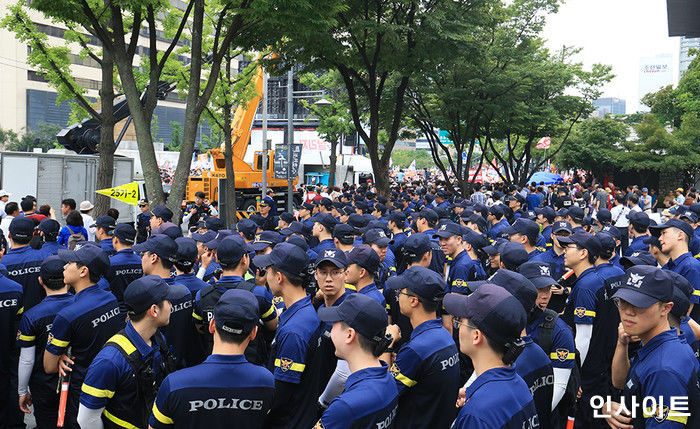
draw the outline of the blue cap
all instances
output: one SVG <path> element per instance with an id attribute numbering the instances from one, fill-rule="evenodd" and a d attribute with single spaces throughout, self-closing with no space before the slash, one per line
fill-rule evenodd
<path id="1" fill-rule="evenodd" d="M 659 249 L 662 247 L 658 237 L 652 235 L 652 236 L 647 237 L 642 240 L 644 244 L 648 244 L 648 245 L 656 247 Z"/>
<path id="2" fill-rule="evenodd" d="M 509 242 L 509 240 L 502 238 L 498 238 L 491 243 L 491 244 L 486 246 L 482 249 L 486 254 L 491 255 L 495 255 L 500 253 L 501 249 L 505 244 Z"/>
<path id="3" fill-rule="evenodd" d="M 242 218 L 244 219 L 239 220 L 237 224 L 237 231 L 249 237 L 254 235 L 257 231 L 258 225 L 253 221 L 247 218 Z"/>
<path id="4" fill-rule="evenodd" d="M 48 257 L 42 262 L 40 270 L 40 276 L 44 282 L 50 280 L 54 280 L 63 279 L 63 269 L 65 262 L 57 255 L 53 255 Z"/>
<path id="5" fill-rule="evenodd" d="M 462 227 L 462 237 L 463 241 L 469 244 L 476 250 L 480 250 L 489 245 L 489 241 L 487 237 L 483 235 L 478 233 L 467 227 Z"/>
<path id="6" fill-rule="evenodd" d="M 356 213 L 354 207 L 353 207 L 350 205 L 346 205 L 339 210 L 341 214 L 342 215 L 346 215 L 348 216 L 353 214 Z"/>
<path id="7" fill-rule="evenodd" d="M 368 340 L 380 341 L 384 336 L 388 323 L 388 319 L 386 311 L 377 301 L 364 294 L 356 293 L 350 295 L 337 306 L 325 307 L 318 310 L 318 315 L 320 320 L 326 322 L 344 322 Z"/>
<path id="8" fill-rule="evenodd" d="M 91 245 L 86 245 L 76 250 L 70 250 L 62 249 L 58 250 L 57 254 L 65 263 L 74 262 L 78 262 L 87 267 L 91 273 L 101 276 L 105 273 L 110 266 L 110 261 L 107 255 L 99 246 Z"/>
<path id="9" fill-rule="evenodd" d="M 205 243 L 209 242 L 215 239 L 217 235 L 218 234 L 214 231 L 207 231 L 204 233 L 192 233 L 191 236 L 196 242 L 200 242 Z"/>
<path id="10" fill-rule="evenodd" d="M 264 231 L 256 236 L 254 242 L 250 244 L 250 248 L 254 251 L 262 251 L 268 247 L 273 246 L 282 241 L 282 236 L 278 233 L 274 231 Z"/>
<path id="11" fill-rule="evenodd" d="M 271 197 L 267 196 L 263 198 L 260 203 L 260 206 L 271 206 L 275 205 L 275 203 L 273 199 Z"/>
<path id="12" fill-rule="evenodd" d="M 503 233 L 510 235 L 517 234 L 521 234 L 528 237 L 531 242 L 536 242 L 540 231 L 539 226 L 537 223 L 529 219 L 519 218 L 512 224 L 503 229 Z"/>
<path id="13" fill-rule="evenodd" d="M 314 207 L 314 205 L 310 203 L 302 203 L 300 209 L 305 209 L 309 211 L 313 211 Z"/>
<path id="14" fill-rule="evenodd" d="M 377 274 L 381 262 L 376 252 L 369 246 L 364 244 L 353 247 L 354 248 L 349 252 L 346 253 L 348 265 L 355 264 L 366 270 L 372 275 Z"/>
<path id="15" fill-rule="evenodd" d="M 353 227 L 358 229 L 366 227 L 369 221 L 364 217 L 361 214 L 355 213 L 349 215 L 347 222 L 347 224 Z"/>
<path id="16" fill-rule="evenodd" d="M 180 227 L 175 225 L 171 225 L 161 231 L 161 234 L 165 235 L 169 237 L 174 240 L 178 238 L 183 236 L 182 231 Z"/>
<path id="17" fill-rule="evenodd" d="M 152 209 L 152 212 L 155 217 L 163 219 L 163 221 L 167 222 L 172 220 L 173 214 L 173 213 L 170 209 L 163 205 L 159 205 Z"/>
<path id="18" fill-rule="evenodd" d="M 255 256 L 253 261 L 256 267 L 263 268 L 273 266 L 282 271 L 289 274 L 299 276 L 306 268 L 309 263 L 309 258 L 306 252 L 302 249 L 294 244 L 285 242 L 275 246 L 269 254 Z"/>
<path id="19" fill-rule="evenodd" d="M 613 298 L 619 298 L 639 308 L 646 308 L 658 302 L 666 303 L 672 301 L 673 295 L 674 281 L 668 271 L 654 266 L 642 265 L 632 267 L 627 270 L 625 278 L 613 296 Z"/>
<path id="20" fill-rule="evenodd" d="M 538 294 L 536 286 L 529 280 L 523 274 L 505 269 L 499 269 L 489 278 L 488 282 L 502 287 L 512 294 L 521 304 L 527 314 L 534 308 Z"/>
<path id="21" fill-rule="evenodd" d="M 420 266 L 414 266 L 407 269 L 399 276 L 392 277 L 387 280 L 386 288 L 400 290 L 405 288 L 413 292 L 417 295 L 425 299 L 435 301 L 440 301 L 445 294 L 447 289 L 447 284 L 443 278 L 433 270 Z"/>
<path id="22" fill-rule="evenodd" d="M 568 210 L 568 211 L 567 215 L 573 219 L 578 221 L 582 221 L 584 219 L 585 213 L 583 209 L 577 206 L 571 206 Z"/>
<path id="23" fill-rule="evenodd" d="M 303 237 L 296 235 L 292 236 L 289 236 L 286 240 L 286 242 L 293 244 L 303 249 L 305 252 L 309 250 L 309 246 L 307 242 Z"/>
<path id="24" fill-rule="evenodd" d="M 177 253 L 177 245 L 173 239 L 166 235 L 162 234 L 158 234 L 148 238 L 145 242 L 135 245 L 132 249 L 135 253 L 148 252 L 153 253 L 163 259 L 173 262 L 175 262 L 175 257 Z"/>
<path id="25" fill-rule="evenodd" d="M 394 241 L 388 237 L 385 232 L 381 229 L 376 228 L 367 230 L 363 235 L 363 243 L 370 244 L 375 244 L 381 247 L 385 247 L 389 245 L 394 243 Z"/>
<path id="26" fill-rule="evenodd" d="M 686 278 L 676 272 L 668 271 L 673 279 L 674 289 L 674 295 L 673 299 L 674 305 L 671 310 L 671 313 L 679 319 L 683 318 L 688 312 L 691 304 L 690 299 L 694 292 L 694 288 Z"/>
<path id="27" fill-rule="evenodd" d="M 391 212 L 388 217 L 388 221 L 390 221 L 394 222 L 397 226 L 402 227 L 404 226 L 406 220 L 406 216 L 403 212 L 396 210 L 392 212 Z"/>
<path id="28" fill-rule="evenodd" d="M 501 262 L 507 267 L 516 269 L 522 264 L 528 261 L 528 254 L 524 247 L 521 243 L 511 242 L 506 242 L 499 248 L 500 258 Z"/>
<path id="29" fill-rule="evenodd" d="M 535 208 L 535 213 L 538 215 L 542 214 L 541 215 L 550 222 L 553 222 L 555 215 L 554 209 L 552 207 L 546 206 L 547 207 L 539 208 Z"/>
<path id="30" fill-rule="evenodd" d="M 209 230 L 218 231 L 225 228 L 223 220 L 217 217 L 210 216 L 203 219 L 203 227 Z M 200 225 L 202 222 L 200 220 Z"/>
<path id="31" fill-rule="evenodd" d="M 474 223 L 482 233 L 488 232 L 487 231 L 488 227 L 486 226 L 488 225 L 486 219 L 485 219 L 480 215 L 476 213 L 473 213 L 466 218 L 466 222 L 469 223 Z"/>
<path id="32" fill-rule="evenodd" d="M 114 229 L 116 224 L 116 220 L 112 216 L 104 215 L 98 217 L 95 222 L 91 227 L 97 227 L 102 228 L 109 232 Z"/>
<path id="33" fill-rule="evenodd" d="M 58 234 L 61 227 L 58 221 L 48 218 L 50 219 L 45 219 L 40 222 L 37 229 L 45 234 Z"/>
<path id="34" fill-rule="evenodd" d="M 154 275 L 146 275 L 135 280 L 130 283 L 125 290 L 123 295 L 124 303 L 130 313 L 139 314 L 149 309 L 152 305 L 156 305 L 165 300 L 172 300 L 174 297 L 172 290 L 165 280 L 158 276 Z"/>
<path id="35" fill-rule="evenodd" d="M 610 234 L 604 231 L 599 231 L 595 236 L 599 242 L 602 250 L 604 252 L 610 253 L 614 252 L 616 247 L 616 243 L 614 237 Z"/>
<path id="36" fill-rule="evenodd" d="M 180 237 L 174 240 L 177 246 L 176 260 L 178 264 L 187 267 L 192 267 L 196 261 L 198 256 L 198 251 L 196 243 L 192 238 Z"/>
<path id="37" fill-rule="evenodd" d="M 354 239 L 356 231 L 352 226 L 345 224 L 339 224 L 335 226 L 333 233 L 333 237 L 341 241 L 349 242 L 351 243 Z"/>
<path id="38" fill-rule="evenodd" d="M 129 244 L 134 244 L 136 236 L 137 233 L 135 229 L 131 224 L 125 223 L 120 223 L 115 226 L 114 232 L 114 236 L 118 238 L 122 243 Z"/>
<path id="39" fill-rule="evenodd" d="M 502 345 L 508 344 L 520 338 L 522 331 L 526 327 L 527 315 L 520 302 L 504 288 L 488 283 L 480 286 L 469 296 L 452 293 L 446 295 L 443 300 L 443 305 L 447 312 L 455 316 L 467 319 L 486 335 L 488 339 Z"/>
<path id="40" fill-rule="evenodd" d="M 660 236 L 662 230 L 668 228 L 673 227 L 683 231 L 691 240 L 694 236 L 694 231 L 691 225 L 679 219 L 669 219 L 668 221 L 660 225 L 650 226 L 649 229 L 651 234 L 657 237 Z"/>
<path id="41" fill-rule="evenodd" d="M 529 280 L 538 289 L 542 289 L 554 285 L 558 285 L 558 283 L 552 276 L 552 268 L 549 263 L 541 261 L 528 261 L 519 266 L 519 273 Z"/>
<path id="42" fill-rule="evenodd" d="M 248 219 L 252 221 L 256 224 L 256 230 L 264 225 L 266 221 L 266 218 L 258 214 L 251 214 Z"/>
<path id="43" fill-rule="evenodd" d="M 690 210 L 694 212 L 700 217 L 700 203 L 698 202 L 694 203 L 692 203 L 689 207 Z"/>
<path id="44" fill-rule="evenodd" d="M 561 208 L 555 212 L 555 215 L 560 217 L 565 218 L 568 216 L 568 209 L 564 208 Z"/>
<path id="45" fill-rule="evenodd" d="M 643 212 L 631 211 L 627 216 L 629 221 L 636 227 L 640 229 L 645 230 L 650 226 L 651 220 L 647 214 Z"/>
<path id="46" fill-rule="evenodd" d="M 605 225 L 600 231 L 605 232 L 612 236 L 613 238 L 617 240 L 621 240 L 621 235 L 620 230 L 616 227 L 612 225 Z"/>
<path id="47" fill-rule="evenodd" d="M 569 232 L 570 234 L 573 233 L 573 229 L 570 223 L 566 221 L 555 221 L 552 227 L 552 233 L 555 234 L 562 231 Z"/>
<path id="48" fill-rule="evenodd" d="M 638 265 L 647 265 L 656 267 L 658 264 L 656 260 L 652 254 L 648 251 L 641 250 L 633 252 L 628 256 L 620 258 L 619 262 L 625 270 Z"/>
<path id="49" fill-rule="evenodd" d="M 585 249 L 592 255 L 596 257 L 600 254 L 601 250 L 601 244 L 592 234 L 579 230 L 570 236 L 566 237 L 558 237 L 559 242 L 564 245 L 571 244 L 575 244 Z"/>
<path id="50" fill-rule="evenodd" d="M 217 328 L 228 333 L 237 335 L 250 333 L 256 325 L 259 318 L 259 307 L 257 299 L 250 291 L 239 289 L 228 289 L 220 297 L 214 308 L 214 318 Z"/>
<path id="51" fill-rule="evenodd" d="M 332 233 L 334 227 L 339 223 L 330 213 L 318 213 L 315 217 L 314 221 L 322 225 Z"/>
<path id="52" fill-rule="evenodd" d="M 248 248 L 243 238 L 240 235 L 234 234 L 222 238 L 220 242 L 218 243 L 216 256 L 219 263 L 228 264 L 237 264 L 244 255 L 248 253 Z"/>
<path id="53" fill-rule="evenodd" d="M 435 224 L 438 222 L 439 218 L 437 213 L 432 209 L 428 208 L 425 208 L 419 212 L 416 217 L 417 218 L 423 218 L 427 220 L 430 224 Z"/>
<path id="54" fill-rule="evenodd" d="M 604 225 L 610 224 L 612 220 L 612 216 L 610 211 L 606 208 L 602 208 L 597 211 L 596 217 L 599 222 Z"/>
<path id="55" fill-rule="evenodd" d="M 321 263 L 326 262 L 330 262 L 337 267 L 342 268 L 346 268 L 348 264 L 345 252 L 335 248 L 321 250 L 315 262 L 315 267 L 318 267 Z"/>
<path id="56" fill-rule="evenodd" d="M 423 255 L 428 252 L 432 250 L 431 240 L 427 234 L 423 233 L 414 233 L 407 238 L 402 246 L 402 250 L 405 255 L 411 258 L 415 258 Z"/>
<path id="57" fill-rule="evenodd" d="M 501 204 L 495 204 L 490 207 L 489 206 L 488 212 L 493 215 L 498 219 L 502 218 L 505 214 L 505 210 L 503 205 Z"/>
<path id="58" fill-rule="evenodd" d="M 684 210 L 680 215 L 680 219 L 686 219 L 691 223 L 697 223 L 698 221 L 698 216 L 694 211 L 690 210 Z"/>
<path id="59" fill-rule="evenodd" d="M 302 222 L 296 221 L 292 221 L 288 226 L 288 227 L 280 229 L 280 231 L 279 231 L 282 235 L 287 236 L 294 234 L 298 234 L 303 235 L 304 233 L 304 225 Z"/>
<path id="60" fill-rule="evenodd" d="M 10 236 L 15 238 L 28 240 L 32 237 L 34 233 L 35 227 L 34 221 L 30 218 L 23 216 L 19 216 L 12 219 L 9 228 L 9 232 Z"/>
<path id="61" fill-rule="evenodd" d="M 212 240 L 203 244 L 209 249 L 217 249 L 217 248 L 219 244 L 224 238 L 229 236 L 232 235 L 232 231 L 228 230 L 221 230 L 217 232 L 216 237 Z"/>
<path id="62" fill-rule="evenodd" d="M 433 238 L 448 238 L 452 236 L 462 236 L 462 229 L 460 225 L 450 221 L 444 223 L 440 226 L 435 234 L 433 234 Z"/>
<path id="63" fill-rule="evenodd" d="M 295 219 L 294 217 L 291 213 L 287 212 L 282 212 L 279 216 L 280 219 L 288 224 L 292 223 Z"/>

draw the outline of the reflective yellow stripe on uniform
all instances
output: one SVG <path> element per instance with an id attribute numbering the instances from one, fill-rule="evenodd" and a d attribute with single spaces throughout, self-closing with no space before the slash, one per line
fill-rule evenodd
<path id="1" fill-rule="evenodd" d="M 17 315 L 21 315 L 24 311 L 24 308 L 22 307 L 18 310 Z"/>
<path id="2" fill-rule="evenodd" d="M 660 416 L 657 411 L 646 407 L 643 413 L 644 418 L 653 418 L 659 422 L 660 417 L 664 417 L 662 421 L 666 420 L 669 421 L 678 422 L 683 424 L 687 424 L 688 419 L 688 415 L 683 415 L 689 413 L 676 412 L 669 410 L 667 416 Z"/>
<path id="3" fill-rule="evenodd" d="M 275 306 L 273 305 L 272 304 L 268 311 L 265 312 L 262 316 L 263 319 L 271 315 L 275 310 Z"/>
<path id="4" fill-rule="evenodd" d="M 346 283 L 345 286 L 345 288 L 356 292 L 357 290 L 356 286 L 349 284 Z"/>
<path id="5" fill-rule="evenodd" d="M 164 424 L 173 424 L 174 422 L 172 419 L 166 416 L 160 412 L 157 407 L 156 403 L 154 402 L 152 410 L 154 417 L 160 422 Z"/>
<path id="6" fill-rule="evenodd" d="M 105 389 L 98 389 L 83 383 L 81 390 L 85 393 L 94 397 L 101 398 L 112 398 L 116 392 Z"/>
<path id="7" fill-rule="evenodd" d="M 24 341 L 34 341 L 36 337 L 34 336 L 29 336 L 20 334 L 18 337 L 19 340 Z"/>
<path id="8" fill-rule="evenodd" d="M 596 317 L 596 311 L 586 310 L 584 314 L 584 316 Z"/>
<path id="9" fill-rule="evenodd" d="M 293 362 L 282 364 L 281 359 L 276 359 L 274 363 L 275 367 L 279 367 L 284 370 L 290 370 L 298 372 L 303 372 L 305 369 L 305 364 L 295 363 Z"/>
<path id="10" fill-rule="evenodd" d="M 193 311 L 192 316 L 195 319 L 199 321 L 203 321 L 203 318 L 202 317 L 198 315 Z"/>
<path id="11" fill-rule="evenodd" d="M 566 355 L 565 359 L 560 359 L 560 357 L 556 352 L 552 352 L 551 354 L 550 352 L 550 358 L 553 360 L 573 360 L 575 357 L 575 353 L 571 352 L 570 352 Z"/>
<path id="12" fill-rule="evenodd" d="M 128 355 L 136 351 L 136 347 L 124 336 L 119 334 L 116 334 L 108 340 L 108 343 L 111 342 L 115 343 L 121 347 Z"/>
<path id="13" fill-rule="evenodd" d="M 115 416 L 110 413 L 105 409 L 102 414 L 108 419 L 117 425 L 124 428 L 131 429 L 139 429 L 138 427 Z"/>
<path id="14" fill-rule="evenodd" d="M 66 347 L 69 345 L 69 341 L 64 341 L 56 339 L 58 338 L 53 338 L 50 343 L 58 347 Z"/>
<path id="15" fill-rule="evenodd" d="M 694 296 L 700 296 L 700 290 L 694 290 L 693 293 Z"/>
<path id="16" fill-rule="evenodd" d="M 403 384 L 408 387 L 412 387 L 416 385 L 417 381 L 411 379 L 402 374 L 399 369 L 397 365 L 394 363 L 391 367 L 389 371 L 393 375 L 395 379 L 399 381 Z"/>

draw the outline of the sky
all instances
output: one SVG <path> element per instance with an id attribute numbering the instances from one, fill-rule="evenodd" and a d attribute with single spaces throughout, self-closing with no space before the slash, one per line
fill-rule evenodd
<path id="1" fill-rule="evenodd" d="M 589 68 L 594 63 L 610 64 L 616 77 L 603 88 L 603 97 L 618 97 L 626 100 L 627 113 L 634 113 L 639 109 L 638 90 L 640 58 L 651 57 L 661 54 L 673 54 L 672 71 L 674 85 L 678 80 L 679 37 L 669 37 L 666 7 L 666 0 L 569 0 L 561 5 L 558 14 L 549 16 L 543 35 L 550 49 L 557 50 L 563 45 L 580 47 L 582 51 L 576 59 Z"/>

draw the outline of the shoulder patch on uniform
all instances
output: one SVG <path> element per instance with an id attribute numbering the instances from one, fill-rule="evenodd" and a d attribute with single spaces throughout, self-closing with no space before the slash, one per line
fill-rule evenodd
<path id="1" fill-rule="evenodd" d="M 656 422 L 660 423 L 666 420 L 669 414 L 670 410 L 668 406 L 664 405 L 663 408 L 660 404 L 655 411 L 653 417 Z"/>
<path id="2" fill-rule="evenodd" d="M 584 317 L 586 312 L 586 309 L 583 307 L 576 307 L 574 311 L 575 315 L 579 317 Z"/>
<path id="3" fill-rule="evenodd" d="M 314 429 L 325 429 L 325 427 L 320 419 L 319 420 L 314 427 Z"/>
<path id="4" fill-rule="evenodd" d="M 559 348 L 561 349 L 556 349 L 557 359 L 562 362 L 565 362 L 567 359 L 569 355 L 569 353 L 568 349 L 567 349 Z"/>
<path id="5" fill-rule="evenodd" d="M 280 369 L 284 372 L 286 372 L 290 370 L 292 366 L 293 362 L 293 360 L 292 359 L 284 358 L 280 358 Z"/>

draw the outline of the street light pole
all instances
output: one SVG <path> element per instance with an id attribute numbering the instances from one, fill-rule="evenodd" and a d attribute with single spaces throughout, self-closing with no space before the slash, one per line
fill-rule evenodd
<path id="1" fill-rule="evenodd" d="M 267 189 L 268 185 L 267 178 L 269 165 L 268 160 L 268 152 L 267 131 L 268 125 L 267 110 L 267 85 L 268 81 L 267 72 L 263 70 L 262 106 L 262 148 L 263 152 L 262 169 L 262 193 L 261 198 L 264 199 L 267 193 Z M 273 213 L 275 216 L 277 213 Z"/>
<path id="2" fill-rule="evenodd" d="M 290 68 L 287 75 L 287 101 L 288 131 L 287 135 L 288 175 L 287 200 L 287 210 L 289 213 L 293 213 L 293 184 L 292 169 L 293 163 L 292 150 L 294 126 L 293 121 L 293 104 L 294 100 L 293 87 L 293 69 Z"/>

